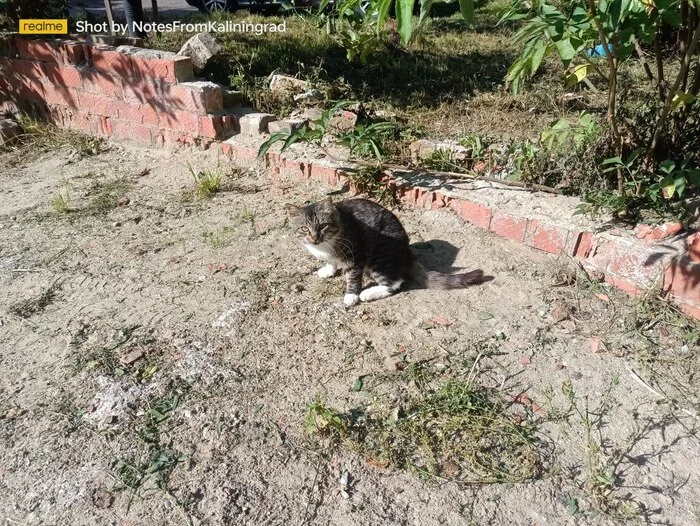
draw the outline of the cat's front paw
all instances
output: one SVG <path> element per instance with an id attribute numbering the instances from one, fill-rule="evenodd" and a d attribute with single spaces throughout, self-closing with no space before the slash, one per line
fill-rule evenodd
<path id="1" fill-rule="evenodd" d="M 331 264 L 328 264 L 318 270 L 317 274 L 320 278 L 325 279 L 330 278 L 334 276 L 337 270 L 335 266 Z"/>
<path id="2" fill-rule="evenodd" d="M 356 305 L 359 301 L 360 299 L 358 295 L 354 294 L 345 294 L 343 301 L 345 306 L 349 306 L 348 307 Z"/>

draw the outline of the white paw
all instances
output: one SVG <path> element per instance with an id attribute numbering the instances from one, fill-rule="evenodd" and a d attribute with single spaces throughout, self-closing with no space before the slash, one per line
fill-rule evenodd
<path id="1" fill-rule="evenodd" d="M 337 270 L 335 266 L 331 264 L 328 264 L 318 270 L 317 273 L 318 276 L 323 279 L 330 278 L 334 276 Z"/>
<path id="2" fill-rule="evenodd" d="M 392 291 L 388 287 L 384 286 L 374 286 L 366 289 L 361 292 L 359 296 L 359 299 L 364 302 L 372 301 L 380 299 L 385 298 L 391 295 Z"/>
<path id="3" fill-rule="evenodd" d="M 345 294 L 343 301 L 346 307 L 347 306 L 353 306 L 357 304 L 359 302 L 360 298 L 358 295 L 354 294 Z"/>

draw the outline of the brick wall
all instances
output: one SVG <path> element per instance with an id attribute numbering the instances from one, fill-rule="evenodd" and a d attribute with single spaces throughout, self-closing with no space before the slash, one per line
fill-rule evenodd
<path id="1" fill-rule="evenodd" d="M 223 91 L 220 85 L 195 79 L 190 58 L 171 53 L 125 46 L 117 48 L 100 44 L 88 44 L 72 40 L 39 40 L 10 35 L 0 40 L 0 109 L 14 111 L 32 111 L 59 126 L 102 136 L 135 140 L 158 146 L 184 144 L 207 145 L 213 141 L 227 138 L 236 132 L 237 118 L 223 107 Z"/>
<path id="2" fill-rule="evenodd" d="M 194 80 L 191 59 L 170 53 L 123 46 L 116 48 L 73 41 L 26 39 L 14 35 L 0 39 L 0 108 L 7 110 L 33 110 L 60 126 L 93 134 L 133 140 L 157 146 L 190 145 L 207 146 L 243 131 L 248 140 L 239 143 L 233 138 L 221 143 L 220 150 L 235 162 L 248 166 L 258 160 L 258 146 L 267 136 L 266 114 L 252 114 L 242 118 L 243 130 L 237 118 L 223 106 L 223 89 L 214 83 Z M 462 219 L 503 238 L 554 254 L 564 254 L 578 261 L 595 277 L 630 293 L 659 290 L 678 304 L 682 310 L 700 320 L 700 234 L 667 242 L 682 229 L 677 223 L 654 228 L 639 226 L 633 231 L 602 232 L 574 227 L 562 217 L 532 217 L 527 211 L 520 213 L 483 200 L 480 193 L 457 196 L 387 175 L 386 182 L 406 204 L 431 209 L 450 208 Z M 263 158 L 271 175 L 283 174 L 319 180 L 329 185 L 352 184 L 346 174 L 352 167 L 338 166 L 326 160 L 312 159 L 297 160 L 271 151 Z M 543 199 L 535 194 L 531 200 Z"/>

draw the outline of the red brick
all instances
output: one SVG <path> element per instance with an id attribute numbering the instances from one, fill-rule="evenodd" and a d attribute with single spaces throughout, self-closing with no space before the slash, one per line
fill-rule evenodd
<path id="1" fill-rule="evenodd" d="M 544 225 L 539 220 L 532 220 L 528 227 L 528 235 L 527 244 L 537 249 L 554 254 L 558 254 L 566 251 L 566 247 L 568 235 L 568 230 L 554 226 Z"/>
<path id="2" fill-rule="evenodd" d="M 434 200 L 431 206 L 433 210 L 444 208 L 448 206 L 451 200 L 451 198 L 440 193 L 435 192 L 434 196 Z M 389 183 L 386 184 L 389 186 Z"/>
<path id="3" fill-rule="evenodd" d="M 664 291 L 688 303 L 692 303 L 700 305 L 700 263 L 694 263 L 689 260 L 687 256 L 683 256 L 675 261 L 667 267 L 664 276 Z"/>
<path id="4" fill-rule="evenodd" d="M 123 96 L 125 100 L 128 100 L 151 104 L 160 108 L 164 108 L 169 100 L 169 92 L 170 86 L 163 84 L 160 80 L 129 78 L 130 79 L 122 79 Z"/>
<path id="5" fill-rule="evenodd" d="M 255 148 L 248 147 L 235 144 L 232 144 L 231 157 L 234 162 L 253 162 L 253 163 L 258 161 L 258 150 Z"/>
<path id="6" fill-rule="evenodd" d="M 416 206 L 423 208 L 430 209 L 435 198 L 434 192 L 426 191 L 421 191 L 421 194 L 417 197 L 416 202 Z"/>
<path id="7" fill-rule="evenodd" d="M 79 94 L 80 109 L 88 113 L 106 116 L 117 117 L 118 115 L 117 107 L 115 102 L 112 98 L 97 94 L 80 91 Z"/>
<path id="8" fill-rule="evenodd" d="M 97 71 L 86 71 L 82 73 L 82 82 L 81 89 L 87 92 L 100 94 L 117 99 L 123 99 L 122 81 L 120 77 L 113 76 Z"/>
<path id="9" fill-rule="evenodd" d="M 112 122 L 113 135 L 116 137 L 136 141 L 147 143 L 151 143 L 152 139 L 152 128 L 139 124 L 117 120 Z"/>
<path id="10" fill-rule="evenodd" d="M 586 232 L 580 232 L 578 235 L 572 251 L 574 256 L 580 258 L 587 258 L 594 250 L 594 238 L 592 233 Z"/>
<path id="11" fill-rule="evenodd" d="M 44 81 L 46 82 L 60 87 L 75 88 L 81 87 L 82 83 L 81 72 L 77 68 L 70 66 L 62 67 L 48 64 L 44 66 L 45 76 L 46 74 Z"/>
<path id="12" fill-rule="evenodd" d="M 46 77 L 43 64 L 36 62 L 25 60 L 10 60 L 10 71 L 14 71 L 17 75 L 38 80 L 42 80 Z"/>
<path id="13" fill-rule="evenodd" d="M 96 123 L 97 133 L 100 135 L 108 137 L 112 136 L 114 131 L 112 124 L 113 120 L 109 117 L 101 116 L 92 116 Z"/>
<path id="14" fill-rule="evenodd" d="M 16 39 L 16 46 L 20 58 L 25 60 L 49 62 L 57 62 L 57 54 L 55 45 L 49 42 L 38 40 L 32 40 L 20 37 Z"/>
<path id="15" fill-rule="evenodd" d="M 140 56 L 132 56 L 133 68 L 133 75 L 138 77 L 160 79 L 166 82 L 173 83 L 187 81 L 193 78 L 193 69 L 190 57 L 166 58 L 151 58 Z"/>
<path id="16" fill-rule="evenodd" d="M 523 219 L 499 212 L 495 212 L 492 217 L 489 229 L 496 234 L 502 237 L 522 243 L 524 240 L 527 227 L 527 219 Z"/>
<path id="17" fill-rule="evenodd" d="M 178 131 L 190 133 L 194 135 L 198 135 L 199 125 L 199 118 L 196 114 L 180 111 L 175 111 L 164 109 L 159 115 L 160 119 L 160 123 L 163 128 Z"/>
<path id="18" fill-rule="evenodd" d="M 64 87 L 47 84 L 44 86 L 43 99 L 48 104 L 54 104 L 74 107 L 78 107 L 78 98 L 75 91 Z"/>
<path id="19" fill-rule="evenodd" d="M 170 105 L 176 109 L 203 114 L 219 112 L 223 109 L 223 97 L 221 88 L 210 83 L 186 83 L 173 86 L 170 90 Z"/>
<path id="20" fill-rule="evenodd" d="M 333 167 L 326 166 L 320 165 L 314 163 L 310 165 L 310 177 L 313 179 L 319 180 L 324 182 L 330 186 L 334 186 L 337 184 L 338 180 L 337 168 Z"/>
<path id="21" fill-rule="evenodd" d="M 222 153 L 228 157 L 232 156 L 233 150 L 232 145 L 227 143 L 222 143 L 221 148 Z"/>
<path id="22" fill-rule="evenodd" d="M 87 48 L 89 62 L 92 67 L 101 72 L 122 77 L 132 77 L 135 73 L 132 56 L 120 52 L 108 46 L 90 46 Z"/>
<path id="23" fill-rule="evenodd" d="M 481 204 L 461 199 L 452 201 L 451 206 L 463 220 L 471 223 L 480 228 L 489 229 L 491 218 L 491 210 L 487 207 Z"/>
<path id="24" fill-rule="evenodd" d="M 90 118 L 91 116 L 84 112 L 78 111 L 74 111 L 69 127 L 76 130 L 88 132 L 92 133 L 96 133 L 96 128 L 94 120 Z"/>
<path id="25" fill-rule="evenodd" d="M 696 233 L 688 237 L 687 242 L 688 252 L 688 256 L 691 262 L 696 263 L 700 263 L 700 233 Z"/>
<path id="26" fill-rule="evenodd" d="M 185 145 L 190 146 L 196 144 L 196 139 L 187 133 L 169 130 L 161 130 L 156 134 L 154 134 L 154 143 L 159 146 L 171 147 L 177 147 Z"/>
<path id="27" fill-rule="evenodd" d="M 135 102 L 129 102 L 124 101 L 116 103 L 116 107 L 117 115 L 120 120 L 142 124 L 151 125 L 158 125 L 159 120 L 157 111 L 152 106 Z"/>
<path id="28" fill-rule="evenodd" d="M 683 313 L 700 321 L 700 305 L 695 305 L 687 303 L 680 303 L 679 305 Z"/>
<path id="29" fill-rule="evenodd" d="M 604 278 L 606 282 L 612 285 L 616 288 L 623 291 L 633 295 L 641 295 L 642 292 L 636 284 L 630 281 L 615 275 L 611 273 L 606 273 Z"/>
<path id="30" fill-rule="evenodd" d="M 199 117 L 199 131 L 202 136 L 210 138 L 224 138 L 233 135 L 235 131 L 235 118 L 232 116 L 215 116 L 208 115 Z"/>
<path id="31" fill-rule="evenodd" d="M 56 49 L 57 57 L 62 64 L 76 66 L 82 63 L 85 59 L 84 47 L 82 43 L 74 41 L 65 40 L 56 45 Z"/>
<path id="32" fill-rule="evenodd" d="M 653 227 L 642 224 L 638 225 L 635 229 L 635 234 L 638 239 L 643 239 L 647 241 L 657 241 L 671 237 L 677 234 L 683 230 L 683 225 L 679 222 L 672 223 L 667 223 Z"/>
<path id="33" fill-rule="evenodd" d="M 610 244 L 612 249 L 610 253 L 610 259 L 606 270 L 631 282 L 646 286 L 650 285 L 655 282 L 661 275 L 661 270 L 660 262 L 657 251 L 651 247 L 642 246 L 638 243 L 631 243 L 624 239 L 616 239 Z"/>

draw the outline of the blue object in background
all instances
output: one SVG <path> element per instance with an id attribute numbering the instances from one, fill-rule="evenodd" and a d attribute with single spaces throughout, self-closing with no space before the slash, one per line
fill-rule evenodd
<path id="1" fill-rule="evenodd" d="M 604 44 L 599 44 L 593 49 L 589 49 L 587 52 L 589 57 L 606 57 L 606 52 Z M 613 47 L 612 44 L 608 44 L 608 48 L 609 48 L 611 52 L 615 52 Z"/>

